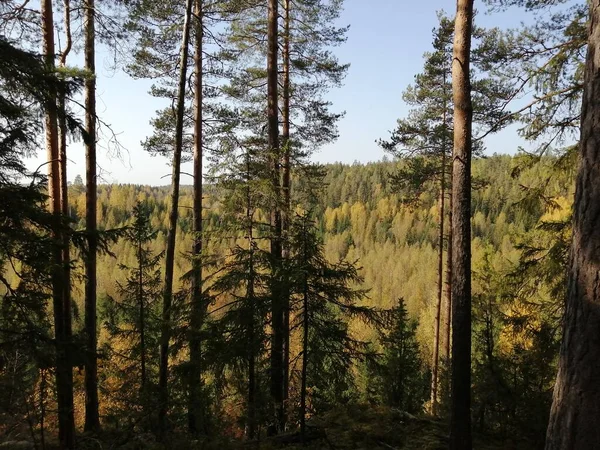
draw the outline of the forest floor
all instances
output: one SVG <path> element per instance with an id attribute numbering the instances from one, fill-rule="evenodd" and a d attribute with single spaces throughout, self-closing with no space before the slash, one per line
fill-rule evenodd
<path id="1" fill-rule="evenodd" d="M 321 416 L 311 418 L 307 423 L 307 435 L 306 442 L 302 442 L 300 433 L 289 433 L 270 438 L 248 442 L 222 440 L 209 442 L 195 441 L 177 441 L 176 436 L 167 447 L 154 443 L 142 444 L 139 440 L 135 443 L 131 442 L 120 447 L 112 447 L 121 450 L 217 450 L 226 449 L 239 450 L 252 449 L 267 450 L 292 449 L 355 450 L 446 450 L 448 446 L 448 426 L 446 422 L 425 417 L 416 417 L 407 413 L 389 408 L 365 406 L 350 406 L 336 409 Z M 488 435 L 475 434 L 473 448 L 477 450 L 529 450 L 533 447 L 525 443 L 505 442 Z"/>
<path id="2" fill-rule="evenodd" d="M 228 440 L 224 438 L 208 441 L 199 440 L 191 441 L 185 435 L 174 435 L 169 438 L 169 443 L 165 445 L 156 442 L 152 434 L 124 437 L 108 432 L 93 438 L 83 435 L 78 438 L 77 449 L 84 450 L 243 450 L 249 449 L 268 450 L 318 449 L 334 450 L 446 450 L 448 446 L 448 424 L 440 420 L 434 420 L 425 416 L 417 417 L 401 411 L 390 408 L 354 405 L 345 407 L 340 407 L 323 415 L 311 418 L 307 423 L 307 432 L 304 444 L 299 433 L 288 433 L 255 441 Z M 474 450 L 529 450 L 533 448 L 529 443 L 501 440 L 493 436 L 475 433 L 473 446 Z M 13 441 L 13 445 L 9 442 L 0 443 L 0 449 L 27 450 L 36 448 L 30 443 Z M 49 450 L 56 448 L 51 444 L 45 447 Z"/>

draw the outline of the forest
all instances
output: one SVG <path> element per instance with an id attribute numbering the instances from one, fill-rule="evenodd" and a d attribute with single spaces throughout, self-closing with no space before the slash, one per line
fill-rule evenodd
<path id="1" fill-rule="evenodd" d="M 397 115 L 395 128 L 372 143 L 386 152 L 382 161 L 317 163 L 316 152 L 338 140 L 343 115 L 329 97 L 353 68 L 335 54 L 346 43 L 350 24 L 338 25 L 351 0 L 6 0 L 0 2 L 0 449 L 295 449 L 600 449 L 600 140 L 600 0 L 457 0 L 454 15 L 440 11 L 419 71 L 402 93 L 409 112 Z M 147 95 L 162 101 L 141 144 L 145 155 L 165 159 L 171 172 L 162 186 L 104 182 L 98 160 L 107 138 L 118 147 L 119 134 L 103 116 L 96 64 L 107 51 L 116 69 L 151 87 Z M 516 129 L 523 146 L 492 154 L 486 147 L 489 137 Z M 479 26 L 482 10 L 491 17 L 511 12 L 511 27 Z M 68 173 L 70 157 L 84 149 L 85 173 Z M 32 155 L 46 155 L 41 166 L 31 167 Z M 536 20 L 519 21 L 523 13 Z"/>

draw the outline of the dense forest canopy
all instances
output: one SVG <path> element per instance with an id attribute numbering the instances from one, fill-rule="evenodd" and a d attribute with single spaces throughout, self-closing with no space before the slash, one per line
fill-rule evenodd
<path id="1" fill-rule="evenodd" d="M 597 381 L 600 376 L 599 154 L 600 6 L 597 1 L 487 0 L 488 23 L 507 10 L 530 15 L 535 21 L 482 27 L 473 0 L 457 0 L 456 16 L 440 11 L 419 71 L 403 93 L 404 109 L 392 131 L 373 140 L 387 155 L 380 162 L 318 164 L 314 154 L 338 140 L 343 114 L 329 98 L 353 68 L 336 53 L 347 41 L 349 26 L 340 23 L 344 0 L 42 0 L 38 2 L 7 0 L 0 5 L 0 448 L 30 449 L 123 448 L 453 448 L 589 449 L 600 443 Z M 166 160 L 172 173 L 162 186 L 102 182 L 98 156 L 107 149 L 122 149 L 117 131 L 103 118 L 96 65 L 101 51 L 110 51 L 116 70 L 151 86 L 148 94 L 165 106 L 154 114 L 132 169 L 143 170 L 145 157 Z M 507 128 L 516 128 L 526 147 L 492 154 L 485 147 L 491 136 L 504 136 Z M 68 160 L 84 147 L 86 173 L 72 174 Z M 44 155 L 42 165 L 31 168 L 31 155 Z"/>

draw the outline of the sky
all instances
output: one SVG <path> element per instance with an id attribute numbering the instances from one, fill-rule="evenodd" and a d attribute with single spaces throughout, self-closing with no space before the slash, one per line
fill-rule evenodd
<path id="1" fill-rule="evenodd" d="M 437 25 L 437 11 L 443 10 L 450 15 L 454 12 L 456 2 L 445 0 L 347 0 L 338 25 L 350 25 L 347 42 L 335 51 L 341 63 L 350 63 L 350 69 L 342 87 L 329 93 L 328 98 L 333 104 L 333 111 L 346 111 L 339 124 L 339 140 L 321 149 L 313 158 L 319 162 L 366 162 L 379 160 L 385 155 L 375 142 L 380 138 L 386 138 L 395 125 L 396 119 L 409 112 L 402 100 L 402 93 L 422 69 L 423 53 L 430 49 L 433 28 Z M 117 153 L 109 138 L 111 134 L 106 127 L 100 137 L 98 158 L 100 182 L 168 185 L 170 172 L 167 159 L 159 156 L 153 157 L 143 151 L 140 144 L 152 131 L 149 123 L 155 112 L 165 104 L 147 94 L 151 84 L 148 80 L 134 80 L 120 70 L 114 70 L 110 53 L 105 49 L 99 51 L 97 58 L 98 81 L 97 85 L 98 115 L 115 132 L 122 149 Z M 484 5 L 476 1 L 479 8 L 477 23 L 482 26 L 517 27 L 523 18 L 522 11 L 515 10 L 499 13 L 488 14 Z M 513 153 L 522 142 L 513 128 L 486 139 L 487 153 Z M 85 162 L 83 146 L 79 143 L 72 143 L 69 149 L 68 179 L 73 180 L 78 174 L 85 178 Z M 34 169 L 43 163 L 45 155 L 41 152 L 27 164 Z M 182 184 L 191 184 L 192 180 L 183 175 Z M 182 172 L 192 172 L 184 165 Z M 70 64 L 78 64 L 77 57 Z"/>

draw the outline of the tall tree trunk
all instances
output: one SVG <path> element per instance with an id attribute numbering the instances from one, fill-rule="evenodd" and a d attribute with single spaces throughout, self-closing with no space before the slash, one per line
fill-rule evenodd
<path id="1" fill-rule="evenodd" d="M 445 194 L 445 177 L 446 159 L 445 148 L 443 148 L 442 153 L 440 186 L 439 225 L 438 252 L 438 286 L 436 312 L 434 327 L 433 359 L 432 364 L 431 397 L 431 414 L 436 417 L 438 413 L 438 391 L 439 369 L 440 326 L 443 294 L 443 281 L 444 269 L 443 265 L 444 243 Z"/>
<path id="2" fill-rule="evenodd" d="M 559 364 L 546 441 L 546 450 L 571 449 L 578 450 L 597 448 L 600 441 L 600 391 L 599 387 L 600 371 L 600 252 L 600 128 L 600 28 L 600 0 L 594 0 L 590 2 L 590 18 L 581 119 L 580 154 L 575 196 L 573 223 L 573 236 L 571 250 L 566 307 L 564 320 L 563 339 L 560 352 Z"/>
<path id="3" fill-rule="evenodd" d="M 450 450 L 470 450 L 472 446 L 471 429 L 471 259 L 471 231 L 470 227 L 471 189 L 472 111 L 470 76 L 470 53 L 473 13 L 473 0 L 458 0 L 453 51 L 452 80 L 454 107 L 453 194 L 452 237 L 453 241 L 452 268 L 452 297 L 453 307 L 451 401 Z"/>
<path id="4" fill-rule="evenodd" d="M 452 211 L 453 207 L 452 186 L 452 172 L 450 171 L 449 187 L 448 194 L 448 222 L 449 224 L 447 236 L 447 248 L 445 298 L 446 311 L 445 318 L 445 338 L 444 357 L 449 368 L 450 363 L 451 336 L 452 312 L 452 247 Z"/>
<path id="5" fill-rule="evenodd" d="M 56 351 L 56 385 L 58 410 L 59 444 L 62 449 L 74 449 L 73 381 L 70 363 L 70 355 L 69 340 L 66 334 L 66 325 L 65 316 L 70 312 L 64 310 L 64 293 L 62 241 L 61 218 L 60 162 L 57 116 L 57 92 L 50 92 L 52 100 L 46 107 L 45 130 L 46 138 L 47 156 L 49 164 L 48 184 L 49 204 L 51 213 L 55 215 L 54 227 L 52 231 L 54 243 L 53 253 L 52 286 Z M 41 0 L 41 24 L 43 39 L 43 52 L 48 70 L 54 70 L 55 64 L 54 60 L 55 54 L 52 0 Z"/>
<path id="6" fill-rule="evenodd" d="M 201 402 L 201 390 L 202 386 L 201 375 L 201 330 L 203 321 L 204 311 L 202 292 L 203 285 L 202 274 L 202 234 L 203 226 L 202 219 L 203 175 L 203 151 L 202 147 L 203 137 L 202 111 L 203 103 L 203 39 L 202 0 L 195 0 L 195 44 L 194 67 L 195 73 L 194 96 L 194 143 L 193 160 L 194 174 L 193 211 L 194 239 L 192 253 L 192 298 L 190 324 L 190 376 L 188 418 L 189 433 L 196 434 L 202 430 L 203 424 L 203 412 Z"/>
<path id="7" fill-rule="evenodd" d="M 160 437 L 164 441 L 167 429 L 167 417 L 169 396 L 168 385 L 168 371 L 169 345 L 171 330 L 171 312 L 173 292 L 174 264 L 180 182 L 180 169 L 183 145 L 183 128 L 187 74 L 187 64 L 189 49 L 190 22 L 193 0 L 186 0 L 186 7 L 179 65 L 179 74 L 177 99 L 175 141 L 172 165 L 171 210 L 169 216 L 169 226 L 165 262 L 165 271 L 160 349 L 159 378 L 159 400 L 158 423 Z"/>
<path id="8" fill-rule="evenodd" d="M 250 303 L 250 307 L 248 329 L 248 374 L 247 397 L 247 420 L 246 433 L 249 440 L 254 439 L 256 432 L 256 365 L 255 320 L 254 272 L 254 260 L 253 258 L 254 252 L 252 207 L 251 188 L 248 183 L 246 194 L 246 209 L 247 233 L 248 247 L 250 251 L 249 274 L 246 296 Z M 251 178 L 251 163 L 250 156 L 247 152 L 246 157 L 247 183 Z"/>
<path id="9" fill-rule="evenodd" d="M 284 23 L 282 56 L 283 62 L 283 72 L 282 95 L 283 99 L 282 112 L 282 121 L 283 169 L 282 183 L 283 201 L 282 233 L 285 238 L 283 242 L 283 261 L 287 264 L 290 258 L 289 241 L 289 234 L 291 218 L 291 179 L 290 117 L 290 16 L 291 0 L 284 0 Z M 283 400 L 284 404 L 282 430 L 286 428 L 289 391 L 290 339 L 290 302 L 289 279 L 287 274 L 283 281 L 284 333 L 283 389 Z"/>
<path id="10" fill-rule="evenodd" d="M 267 37 L 268 50 L 267 55 L 267 107 L 268 129 L 268 147 L 270 162 L 272 192 L 274 197 L 271 214 L 271 225 L 272 229 L 271 244 L 272 272 L 271 295 L 271 325 L 272 329 L 271 350 L 271 378 L 270 388 L 273 416 L 274 421 L 269 427 L 269 434 L 275 434 L 280 431 L 283 418 L 283 357 L 284 325 L 281 274 L 282 258 L 281 225 L 280 177 L 278 103 L 278 0 L 269 0 L 268 4 Z"/>
<path id="11" fill-rule="evenodd" d="M 85 431 L 98 430 L 100 426 L 99 417 L 98 383 L 97 376 L 97 321 L 96 312 L 97 260 L 97 185 L 96 162 L 96 99 L 95 60 L 95 0 L 85 0 L 84 7 L 84 60 L 85 68 L 89 75 L 85 82 L 85 107 L 86 111 L 85 124 L 88 137 L 86 144 L 86 228 L 88 251 L 85 257 L 85 322 L 86 344 L 85 373 Z"/>
<path id="12" fill-rule="evenodd" d="M 70 234 L 65 226 L 61 234 L 62 240 L 62 296 L 64 320 L 64 333 L 65 343 L 67 350 L 67 364 L 72 382 L 72 361 L 70 356 L 72 347 L 71 287 L 70 264 Z M 60 211 L 64 219 L 69 217 L 68 190 L 67 167 L 68 162 L 67 157 L 67 136 L 68 132 L 66 122 L 66 95 L 63 89 L 59 89 L 57 98 L 58 118 L 59 171 L 60 197 Z M 61 68 L 66 67 L 66 61 L 72 47 L 72 43 L 70 9 L 70 0 L 63 0 L 64 16 L 64 23 L 66 39 L 65 49 L 60 53 L 59 62 Z"/>
<path id="13" fill-rule="evenodd" d="M 444 326 L 444 361 L 449 369 L 450 357 L 451 329 L 451 310 L 452 306 L 451 297 L 451 290 L 452 284 L 451 280 L 452 268 L 452 210 L 453 206 L 452 197 L 452 179 L 453 181 L 452 166 L 448 171 L 448 181 L 446 185 L 448 187 L 445 191 L 448 199 L 448 206 L 447 210 L 448 218 L 447 242 L 446 265 L 446 278 L 444 290 L 445 303 Z M 452 149 L 449 137 L 451 131 L 448 125 L 447 73 L 445 69 L 443 75 L 444 97 L 444 108 L 442 117 L 444 129 L 443 151 L 446 156 L 448 151 Z M 452 156 L 449 160 L 453 161 Z"/>

